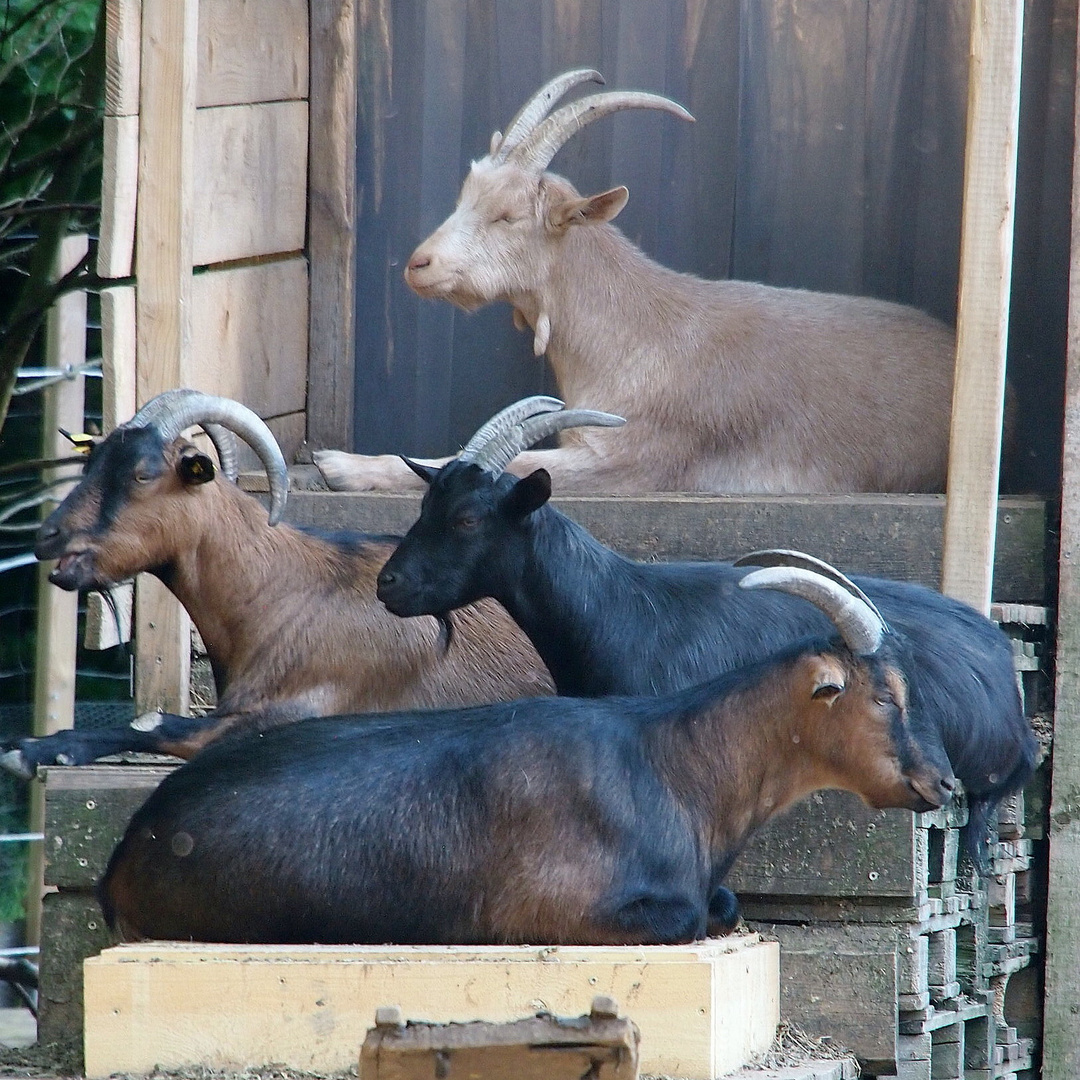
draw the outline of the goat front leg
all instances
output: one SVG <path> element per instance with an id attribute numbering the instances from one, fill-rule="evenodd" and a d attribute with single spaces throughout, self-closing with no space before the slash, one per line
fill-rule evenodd
<path id="1" fill-rule="evenodd" d="M 333 450 L 314 451 L 313 459 L 329 488 L 336 491 L 420 491 L 425 485 L 402 461 L 398 455 L 362 455 Z M 422 464 L 438 468 L 452 459 L 448 457 L 440 459 L 416 459 Z"/>

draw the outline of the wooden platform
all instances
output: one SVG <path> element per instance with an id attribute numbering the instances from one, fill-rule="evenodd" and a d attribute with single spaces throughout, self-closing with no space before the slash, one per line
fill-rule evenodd
<path id="1" fill-rule="evenodd" d="M 377 1007 L 396 1004 L 407 1017 L 432 1021 L 513 1020 L 544 1010 L 569 1017 L 587 1011 L 595 994 L 613 996 L 641 1031 L 640 1071 L 703 1080 L 732 1073 L 770 1045 L 779 1019 L 779 946 L 753 934 L 681 947 L 531 947 L 223 946 L 169 943 L 115 946 L 85 961 L 85 1071 L 88 1078 L 197 1066 L 228 1070 L 273 1063 L 304 1071 L 331 1072 L 354 1067 Z"/>

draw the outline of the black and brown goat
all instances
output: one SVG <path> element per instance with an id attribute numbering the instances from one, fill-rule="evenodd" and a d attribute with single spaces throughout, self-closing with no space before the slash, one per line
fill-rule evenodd
<path id="1" fill-rule="evenodd" d="M 736 587 L 748 568 L 728 562 L 644 563 L 622 558 L 548 504 L 552 482 L 543 468 L 520 480 L 504 471 L 520 450 L 569 423 L 594 423 L 595 414 L 565 411 L 555 398 L 529 398 L 506 409 L 480 429 L 458 458 L 439 469 L 412 462 L 413 469 L 429 483 L 420 515 L 379 576 L 379 597 L 399 616 L 441 614 L 482 597 L 497 598 L 522 626 L 548 666 L 560 695 L 661 694 L 764 658 L 793 641 L 827 631 L 823 614 L 798 599 L 773 592 L 747 594 Z M 995 624 L 965 604 L 918 585 L 874 578 L 853 578 L 889 623 L 897 656 L 911 686 L 911 722 L 925 754 L 947 777 L 951 768 L 964 785 L 970 801 L 969 851 L 980 852 L 996 805 L 1004 795 L 1021 787 L 1033 771 L 1037 745 L 1019 700 L 1010 641 Z M 760 553 L 748 562 L 774 558 Z"/>
<path id="2" fill-rule="evenodd" d="M 721 880 L 752 831 L 803 795 L 822 788 L 850 789 L 874 806 L 926 810 L 948 796 L 909 728 L 907 686 L 876 611 L 836 581 L 802 569 L 774 568 L 744 578 L 743 587 L 794 590 L 830 613 L 844 641 L 806 640 L 757 665 L 727 673 L 701 686 L 658 697 L 524 700 L 461 710 L 315 719 L 214 744 L 168 777 L 137 812 L 112 857 L 98 892 L 109 923 L 125 937 L 296 943 L 676 943 L 731 928 L 738 908 Z"/>
<path id="3" fill-rule="evenodd" d="M 456 612 L 448 625 L 433 619 L 402 621 L 389 614 L 375 596 L 375 577 L 399 539 L 344 532 L 329 534 L 272 523 L 282 516 L 288 485 L 287 468 L 271 432 L 254 413 L 232 401 L 183 390 L 161 395 L 92 449 L 82 481 L 40 527 L 36 547 L 38 558 L 59 560 L 49 579 L 63 589 L 102 589 L 146 571 L 158 577 L 185 606 L 207 647 L 217 686 L 218 706 L 205 717 L 152 716 L 109 730 L 64 731 L 44 738 L 20 740 L 3 758 L 7 768 L 28 776 L 39 763 L 81 764 L 126 750 L 190 756 L 208 742 L 235 728 L 266 727 L 316 715 L 472 704 L 551 692 L 550 676 L 527 640 L 497 603 L 487 602 Z M 211 458 L 181 434 L 192 425 L 210 426 L 223 447 L 221 426 L 241 436 L 257 451 L 271 479 L 271 515 L 259 501 L 219 475 Z"/>

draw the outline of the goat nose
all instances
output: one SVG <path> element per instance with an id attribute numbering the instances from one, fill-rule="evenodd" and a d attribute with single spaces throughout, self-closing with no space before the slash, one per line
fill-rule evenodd
<path id="1" fill-rule="evenodd" d="M 408 264 L 408 270 L 413 271 L 420 270 L 428 267 L 431 263 L 430 257 L 423 255 L 414 255 L 410 260 Z"/>
<path id="2" fill-rule="evenodd" d="M 955 792 L 956 786 L 956 778 L 953 776 L 941 776 L 939 779 L 939 783 L 942 789 L 951 795 Z"/>
<path id="3" fill-rule="evenodd" d="M 380 589 L 391 587 L 397 582 L 397 575 L 392 571 L 384 569 L 377 575 L 377 587 Z"/>

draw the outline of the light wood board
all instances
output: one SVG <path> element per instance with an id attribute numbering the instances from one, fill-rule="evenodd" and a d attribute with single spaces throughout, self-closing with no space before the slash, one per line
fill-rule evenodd
<path id="1" fill-rule="evenodd" d="M 236 1068 L 271 1062 L 311 1071 L 337 1071 L 355 1066 L 364 1037 L 380 1005 L 398 1005 L 407 1018 L 435 1021 L 514 1020 L 545 1009 L 568 1017 L 586 1012 L 595 994 L 611 995 L 641 1031 L 641 1071 L 690 1078 L 720 1077 L 740 1067 L 770 1044 L 778 1021 L 779 945 L 750 936 L 686 946 L 617 947 L 281 946 L 220 946 L 172 943 L 120 946 L 88 959 L 84 966 L 86 1076 L 189 1066 Z"/>

